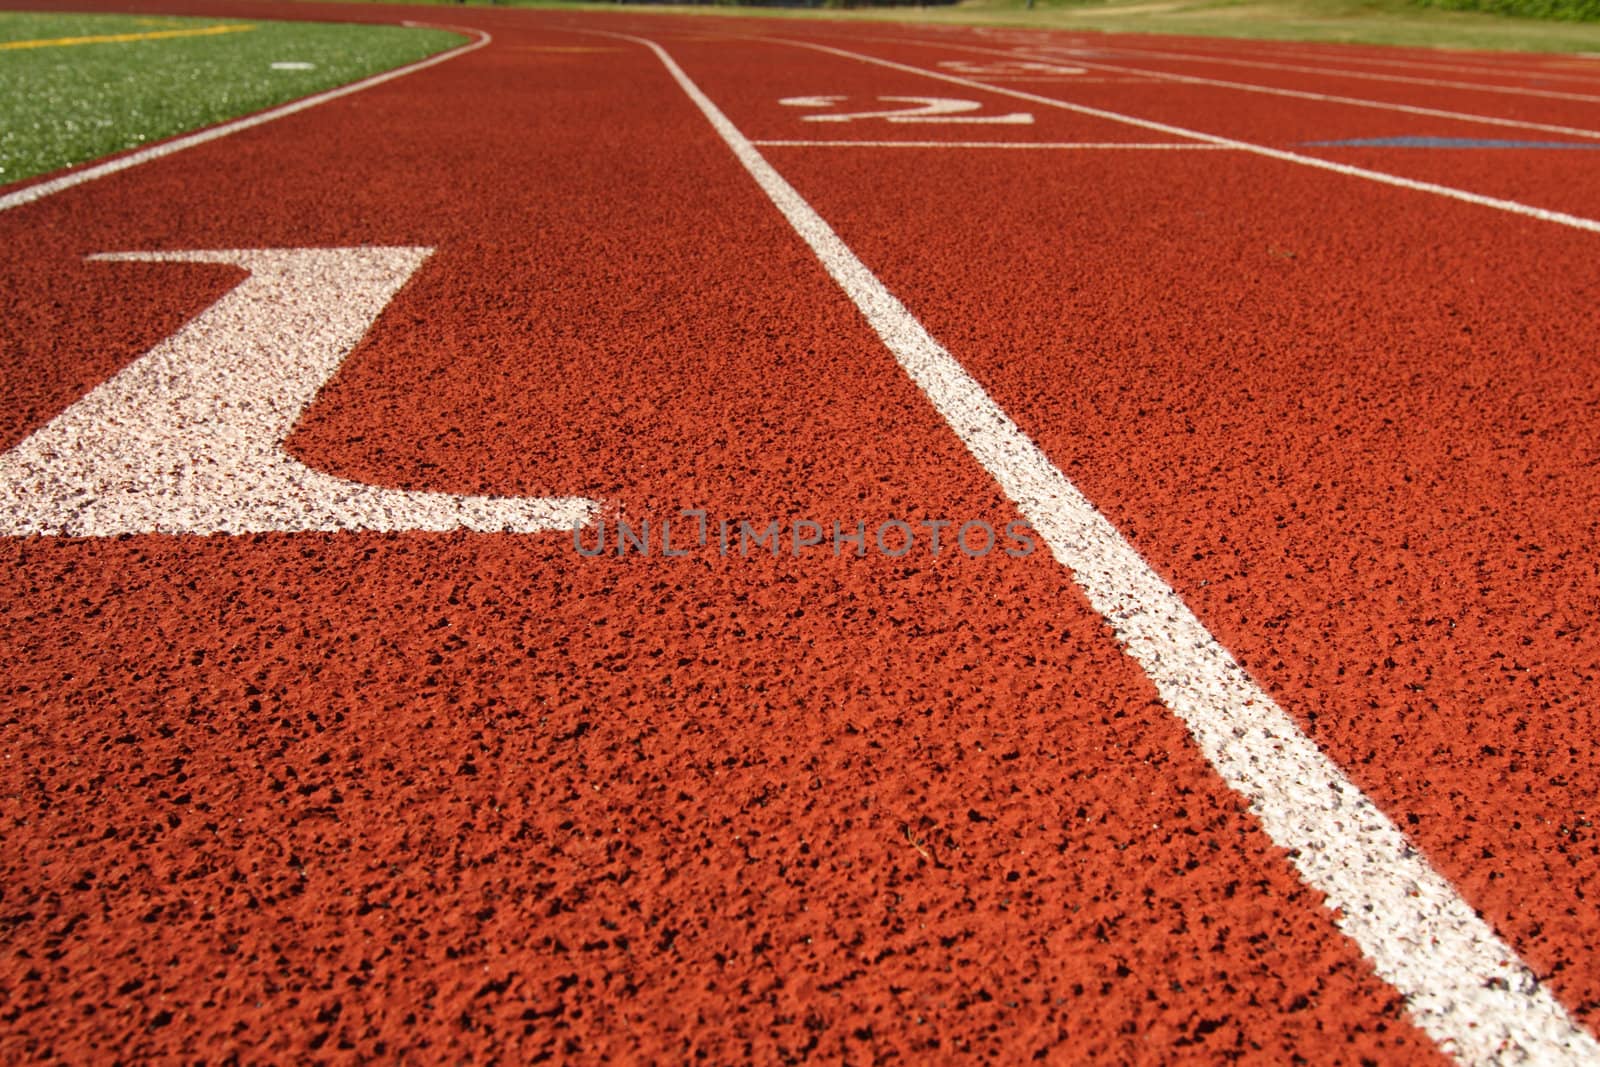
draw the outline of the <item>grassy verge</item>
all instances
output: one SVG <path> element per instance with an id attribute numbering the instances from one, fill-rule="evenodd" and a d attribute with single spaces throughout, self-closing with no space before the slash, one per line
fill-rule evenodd
<path id="1" fill-rule="evenodd" d="M 313 23 L 0 12 L 0 186 L 245 114 L 417 60 L 461 43 L 461 36 L 436 30 Z"/>

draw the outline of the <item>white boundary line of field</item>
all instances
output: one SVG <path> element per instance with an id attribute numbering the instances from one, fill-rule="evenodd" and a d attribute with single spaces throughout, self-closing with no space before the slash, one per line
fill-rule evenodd
<path id="1" fill-rule="evenodd" d="M 492 42 L 491 34 L 479 30 L 408 21 L 402 24 L 408 27 L 438 29 L 474 35 L 477 39 L 419 61 L 237 119 L 178 137 L 0 195 L 0 212 L 32 203 L 68 189 L 249 129 L 271 122 L 420 71 L 474 51 Z"/>
<path id="2" fill-rule="evenodd" d="M 1159 142 L 977 142 L 933 141 L 818 140 L 752 140 L 752 144 L 763 147 L 858 147 L 881 148 L 1049 150 L 1131 150 L 1150 151 L 1173 150 L 1229 150 L 1227 146 L 1201 143 Z"/>
<path id="3" fill-rule="evenodd" d="M 1247 798 L 1264 831 L 1289 857 L 1308 884 L 1325 894 L 1339 926 L 1371 960 L 1377 973 L 1403 994 L 1413 1019 L 1446 1050 L 1467 1063 L 1600 1063 L 1600 1047 L 1392 823 L 1258 686 L 1155 571 L 889 290 L 658 44 L 641 38 L 627 38 L 650 49 L 862 314 L 908 375 L 1043 538 L 1154 685 L 1167 706 L 1184 721 L 1205 756 L 1229 786 Z"/>
<path id="4" fill-rule="evenodd" d="M 812 42 L 781 38 L 758 38 L 767 41 L 809 49 L 944 82 L 1174 136 L 1204 142 L 1286 162 L 1405 189 L 1427 193 L 1594 233 L 1600 233 L 1600 221 L 1459 189 L 1212 134 L 1020 90 L 995 85 Z M 903 42 L 977 51 L 988 50 L 936 42 Z"/>
<path id="5" fill-rule="evenodd" d="M 1069 50 L 1061 49 L 1056 55 L 1048 49 L 1020 47 L 1008 50 L 938 41 L 879 38 L 886 43 L 909 44 L 983 54 L 1014 60 L 1031 60 L 1061 63 L 1069 62 L 1076 66 L 1158 80 L 1201 85 L 1226 89 L 1401 113 L 1468 123 L 1530 130 L 1600 140 L 1600 130 L 1543 123 L 1332 94 L 1267 86 L 1104 63 L 1068 54 Z M 941 72 L 942 77 L 954 77 Z"/>
<path id="6" fill-rule="evenodd" d="M 1475 91 L 1588 103 L 1600 103 L 1600 95 L 1537 89 L 1517 86 L 1496 85 L 1366 71 L 1356 71 L 1234 58 L 1209 57 L 1202 54 L 1108 47 L 1100 56 L 1116 62 L 1124 57 L 1216 64 L 1324 76 Z M 1082 56 L 1074 56 L 1072 61 L 1077 62 Z"/>

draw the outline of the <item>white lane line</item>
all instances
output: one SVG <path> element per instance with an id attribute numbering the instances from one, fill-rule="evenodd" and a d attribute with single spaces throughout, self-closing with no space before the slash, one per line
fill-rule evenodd
<path id="1" fill-rule="evenodd" d="M 1122 74 L 1131 74 L 1156 80 L 1198 85 L 1259 94 L 1306 100 L 1476 124 L 1534 130 L 1600 140 L 1600 130 L 1506 118 L 1326 93 L 1269 86 L 1112 64 L 1081 60 L 1081 64 L 1089 68 Z"/>
<path id="2" fill-rule="evenodd" d="M 822 140 L 752 140 L 752 144 L 764 147 L 860 147 L 883 148 L 1048 150 L 1229 150 L 1228 146 L 1202 143 L 1162 142 L 1157 143 L 1109 142 L 982 142 L 924 141 Z"/>
<path id="3" fill-rule="evenodd" d="M 1304 734 L 1213 637 L 1167 584 L 852 251 L 657 43 L 630 38 L 650 48 L 863 315 L 908 375 L 1040 534 L 1191 734 L 1224 781 L 1246 798 L 1268 837 L 1285 849 L 1307 883 L 1324 893 L 1340 927 L 1369 956 L 1378 974 L 1404 994 L 1413 1019 L 1445 1049 L 1467 1063 L 1600 1063 L 1600 1044 L 1570 1018 L 1562 1006 L 1391 822 Z"/>
<path id="4" fill-rule="evenodd" d="M 1600 140 L 1600 130 L 1520 120 L 1353 97 L 1223 80 L 1099 62 L 1074 55 L 1073 62 L 1088 68 L 1153 80 L 1202 85 L 1240 91 L 1407 114 L 1475 124 L 1534 130 Z M 1000 50 L 980 46 L 888 38 L 893 43 L 950 49 L 1015 58 L 1022 49 Z M 1035 49 L 1025 53 L 1034 56 L 1050 56 L 1049 49 Z"/>
<path id="5" fill-rule="evenodd" d="M 1213 57 L 1189 53 L 1116 48 L 1107 50 L 1105 57 L 1116 61 L 1126 56 L 1207 63 L 1316 75 L 1457 89 L 1600 104 L 1600 95 L 1567 92 L 1512 86 L 1496 85 L 1391 74 L 1355 71 L 1253 60 Z"/>
<path id="6" fill-rule="evenodd" d="M 1277 58 L 1285 56 L 1298 57 L 1308 62 L 1350 64 L 1418 69 L 1439 73 L 1485 74 L 1508 77 L 1593 81 L 1600 77 L 1600 67 L 1591 65 L 1587 73 L 1564 73 L 1550 68 L 1549 62 L 1564 62 L 1568 68 L 1583 65 L 1571 63 L 1578 54 L 1562 53 L 1501 53 L 1510 62 L 1528 61 L 1547 65 L 1528 67 L 1483 63 L 1472 65 L 1431 59 L 1380 57 L 1356 49 L 1361 47 L 1337 43 L 1320 45 L 1268 40 L 1234 39 L 1187 39 L 1183 45 L 1191 50 L 1204 45 L 1217 45 L 1219 50 L 1194 53 L 1209 56 L 1263 55 Z M 1014 38 L 1009 42 L 1024 50 L 1046 50 L 1059 54 L 1052 62 L 1074 62 L 1078 56 L 1092 57 L 1122 50 L 1103 39 L 1073 38 L 1057 42 L 1048 31 L 1025 38 Z M 1471 53 L 1435 51 L 1435 55 L 1451 60 Z M 1396 48 L 1385 48 L 1391 52 L 1403 52 Z"/>
<path id="7" fill-rule="evenodd" d="M 406 21 L 405 26 L 443 29 L 476 35 L 476 40 L 411 64 L 251 115 L 179 137 L 1 195 L 0 212 L 31 203 L 68 189 L 249 129 L 298 113 L 342 97 L 357 93 L 470 53 L 490 43 L 493 37 L 482 31 Z"/>
<path id="8" fill-rule="evenodd" d="M 1246 142 L 1006 87 L 985 84 L 956 76 L 811 42 L 776 38 L 762 38 L 950 83 L 1174 136 L 1208 143 L 1278 160 L 1414 191 L 1422 192 L 1600 234 L 1600 221 L 1433 183 L 1416 180 L 1276 148 Z"/>
<path id="9" fill-rule="evenodd" d="M 0 536 L 375 531 L 542 532 L 568 530 L 588 520 L 599 505 L 582 498 L 503 498 L 393 489 L 356 482 L 308 467 L 285 452 L 283 445 L 299 416 L 430 252 L 427 248 L 337 248 L 321 249 L 135 253 L 95 256 L 100 260 L 221 263 L 248 268 L 247 278 L 182 329 L 93 390 L 0 458 Z"/>
<path id="10" fill-rule="evenodd" d="M 1594 82 L 1600 78 L 1600 67 L 1591 66 L 1590 70 L 1582 72 L 1563 71 L 1537 67 L 1529 68 L 1489 65 L 1471 65 L 1373 56 L 1363 53 L 1331 55 L 1321 51 L 1284 45 L 1273 49 L 1274 54 L 1282 53 L 1298 55 L 1310 60 L 1346 62 L 1374 66 L 1398 67 L 1451 73 L 1476 74 L 1537 79 Z M 1557 53 L 1546 57 L 1550 60 L 1571 60 L 1574 56 Z"/>

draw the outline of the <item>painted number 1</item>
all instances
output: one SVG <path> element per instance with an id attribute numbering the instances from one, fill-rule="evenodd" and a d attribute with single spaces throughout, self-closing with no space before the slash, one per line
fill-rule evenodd
<path id="1" fill-rule="evenodd" d="M 349 480 L 307 466 L 284 451 L 283 444 L 304 410 L 432 250 L 404 247 L 133 253 L 93 257 L 102 260 L 173 261 L 233 264 L 251 272 L 245 280 L 172 336 L 104 382 L 0 458 L 0 535 L 240 534 L 261 532 L 454 530 L 529 533 L 570 529 L 596 512 L 596 502 L 577 497 L 523 498 L 476 496 L 387 488 Z"/>

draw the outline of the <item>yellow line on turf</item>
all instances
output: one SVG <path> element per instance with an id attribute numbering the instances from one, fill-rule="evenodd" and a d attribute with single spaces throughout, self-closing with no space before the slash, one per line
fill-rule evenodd
<path id="1" fill-rule="evenodd" d="M 13 50 L 109 43 L 123 43 L 171 38 L 218 35 L 252 30 L 257 27 L 253 24 L 212 25 L 202 28 L 134 33 L 4 42 L 0 42 L 0 50 Z"/>

